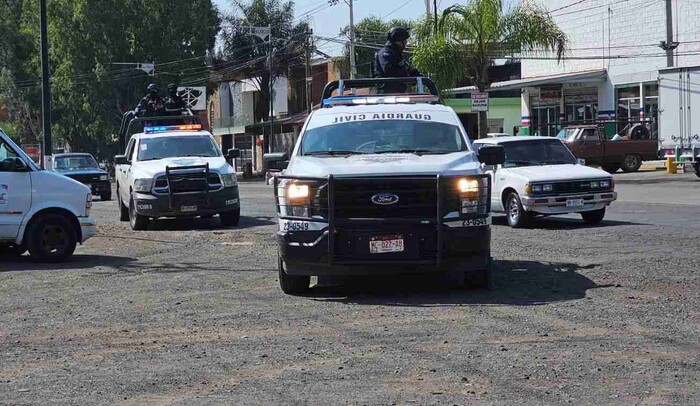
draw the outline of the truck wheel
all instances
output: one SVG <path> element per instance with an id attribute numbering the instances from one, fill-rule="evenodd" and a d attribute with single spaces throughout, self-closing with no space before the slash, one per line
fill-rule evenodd
<path id="1" fill-rule="evenodd" d="M 466 272 L 464 282 L 468 289 L 490 289 L 491 287 L 492 261 L 489 257 L 487 265 L 485 269 L 474 272 Z"/>
<path id="2" fill-rule="evenodd" d="M 75 229 L 70 220 L 63 216 L 58 214 L 47 214 L 33 220 L 27 229 L 26 234 L 27 246 L 31 256 L 35 260 L 39 262 L 61 262 L 66 260 L 72 256 L 76 247 L 77 241 L 77 234 Z"/>
<path id="3" fill-rule="evenodd" d="M 132 230 L 136 231 L 140 231 L 148 229 L 149 218 L 138 214 L 135 209 L 135 204 L 132 196 L 129 205 L 129 212 L 128 210 L 130 226 Z"/>
<path id="4" fill-rule="evenodd" d="M 700 162 L 696 162 L 694 166 L 694 171 L 697 177 L 700 177 Z"/>
<path id="5" fill-rule="evenodd" d="M 288 275 L 285 270 L 285 265 L 278 253 L 278 270 L 280 287 L 285 294 L 294 295 L 301 294 L 309 290 L 310 284 L 310 276 L 300 276 Z"/>
<path id="6" fill-rule="evenodd" d="M 21 245 L 13 244 L 7 244 L 5 245 L 0 245 L 0 256 L 11 257 L 18 257 L 23 255 L 27 250 L 25 243 Z"/>
<path id="7" fill-rule="evenodd" d="M 121 199 L 121 195 L 118 188 L 117 191 L 117 197 L 120 215 L 119 218 L 120 221 L 128 221 L 130 220 L 129 215 L 129 211 L 127 207 L 124 204 Z"/>
<path id="8" fill-rule="evenodd" d="M 224 227 L 231 227 L 239 225 L 240 215 L 240 208 L 235 210 L 226 212 L 219 214 L 220 220 Z"/>
<path id="9" fill-rule="evenodd" d="M 603 170 L 604 170 L 609 173 L 612 174 L 616 173 L 620 168 L 621 165 L 618 163 L 613 163 L 615 164 L 610 163 L 609 164 L 605 164 L 602 166 Z"/>
<path id="10" fill-rule="evenodd" d="M 597 210 L 582 212 L 580 213 L 584 222 L 590 225 L 596 225 L 600 223 L 604 218 L 606 212 L 606 208 L 604 207 Z"/>
<path id="11" fill-rule="evenodd" d="M 513 228 L 522 228 L 526 226 L 530 222 L 531 218 L 531 214 L 524 210 L 519 197 L 516 192 L 511 192 L 507 199 L 506 208 L 506 214 L 508 225 Z"/>
<path id="12" fill-rule="evenodd" d="M 105 192 L 100 194 L 100 197 L 102 201 L 109 201 L 112 199 L 112 195 L 111 190 L 109 192 Z"/>
<path id="13" fill-rule="evenodd" d="M 634 172 L 638 171 L 641 166 L 642 162 L 641 157 L 635 154 L 626 154 L 621 165 L 621 169 L 625 172 L 629 173 L 630 172 Z"/>

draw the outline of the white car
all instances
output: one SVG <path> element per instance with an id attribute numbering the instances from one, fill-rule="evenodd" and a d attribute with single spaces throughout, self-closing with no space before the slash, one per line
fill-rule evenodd
<path id="1" fill-rule="evenodd" d="M 401 274 L 417 272 L 452 275 L 472 286 L 484 287 L 488 285 L 490 270 L 490 241 L 489 182 L 481 167 L 482 162 L 492 164 L 503 162 L 503 148 L 484 148 L 478 156 L 453 109 L 437 104 L 437 93 L 399 96 L 331 96 L 333 89 L 350 88 L 385 83 L 383 78 L 330 82 L 324 93 L 324 107 L 315 111 L 308 117 L 285 170 L 275 178 L 279 221 L 277 236 L 279 248 L 279 282 L 284 293 L 299 293 L 309 289 L 310 276 Z"/>
<path id="2" fill-rule="evenodd" d="M 231 149 L 225 157 L 210 133 L 202 130 L 199 124 L 146 127 L 143 133 L 134 134 L 127 144 L 126 155 L 115 156 L 118 201 L 121 221 L 129 221 L 133 230 L 146 230 L 150 219 L 165 217 L 181 218 L 202 217 L 207 218 L 217 214 L 224 226 L 234 226 L 238 224 L 240 216 L 239 190 L 235 171 L 227 160 L 237 158 L 240 151 Z"/>
<path id="3" fill-rule="evenodd" d="M 27 249 L 34 260 L 46 262 L 56 262 L 63 261 L 71 257 L 78 243 L 83 243 L 94 235 L 96 230 L 95 221 L 89 216 L 92 203 L 92 192 L 88 187 L 58 173 L 41 169 L 5 134 L 0 130 L 0 251 L 14 255 L 22 255 Z"/>
<path id="4" fill-rule="evenodd" d="M 552 215 L 572 213 L 580 213 L 584 221 L 589 224 L 596 224 L 602 221 L 605 215 L 606 207 L 616 200 L 617 194 L 614 190 L 614 178 L 609 174 L 602 170 L 581 165 L 564 144 L 558 138 L 527 136 L 508 136 L 474 141 L 478 149 L 490 145 L 502 145 L 505 149 L 506 158 L 504 164 L 489 167 L 487 171 L 491 176 L 493 184 L 492 207 L 493 212 L 505 212 L 510 227 L 524 227 L 535 215 Z"/>

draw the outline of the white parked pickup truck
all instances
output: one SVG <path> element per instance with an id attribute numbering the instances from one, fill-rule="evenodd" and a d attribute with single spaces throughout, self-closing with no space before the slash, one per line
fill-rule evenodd
<path id="1" fill-rule="evenodd" d="M 506 157 L 505 164 L 488 167 L 487 172 L 492 176 L 493 188 L 491 206 L 493 211 L 506 213 L 508 224 L 516 228 L 526 226 L 535 215 L 551 215 L 573 213 L 580 213 L 584 221 L 589 224 L 597 224 L 603 220 L 607 206 L 616 199 L 617 195 L 614 189 L 614 181 L 611 175 L 602 170 L 581 165 L 569 150 L 559 139 L 546 137 L 516 136 L 491 138 L 475 141 L 474 145 L 477 149 L 487 145 L 501 145 L 505 148 Z"/>
<path id="2" fill-rule="evenodd" d="M 83 243 L 95 234 L 95 222 L 90 216 L 92 201 L 92 194 L 90 189 L 81 183 L 55 172 L 42 170 L 6 135 L 0 130 L 0 252 L 12 255 L 20 255 L 28 250 L 35 261 L 56 262 L 65 260 L 72 256 L 77 243 Z"/>

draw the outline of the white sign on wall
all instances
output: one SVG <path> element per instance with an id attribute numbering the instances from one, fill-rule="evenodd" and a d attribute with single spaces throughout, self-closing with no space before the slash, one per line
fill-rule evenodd
<path id="1" fill-rule="evenodd" d="M 487 91 L 482 93 L 480 92 L 472 92 L 471 95 L 472 107 L 472 111 L 477 112 L 484 111 L 488 111 L 489 104 L 488 95 Z"/>
<path id="2" fill-rule="evenodd" d="M 251 35 L 254 35 L 259 37 L 260 38 L 264 41 L 268 40 L 270 35 L 270 27 L 250 27 L 250 31 Z"/>
<path id="3" fill-rule="evenodd" d="M 180 95 L 187 105 L 187 107 L 194 111 L 202 111 L 206 110 L 206 87 L 178 87 L 178 94 Z"/>

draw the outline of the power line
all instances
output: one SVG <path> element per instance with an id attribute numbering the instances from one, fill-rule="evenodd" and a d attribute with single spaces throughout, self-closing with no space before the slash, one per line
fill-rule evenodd
<path id="1" fill-rule="evenodd" d="M 384 15 L 379 18 L 384 19 L 389 16 L 395 13 L 403 8 L 410 3 L 414 1 L 415 0 L 408 0 L 402 4 L 398 7 L 387 14 Z"/>

